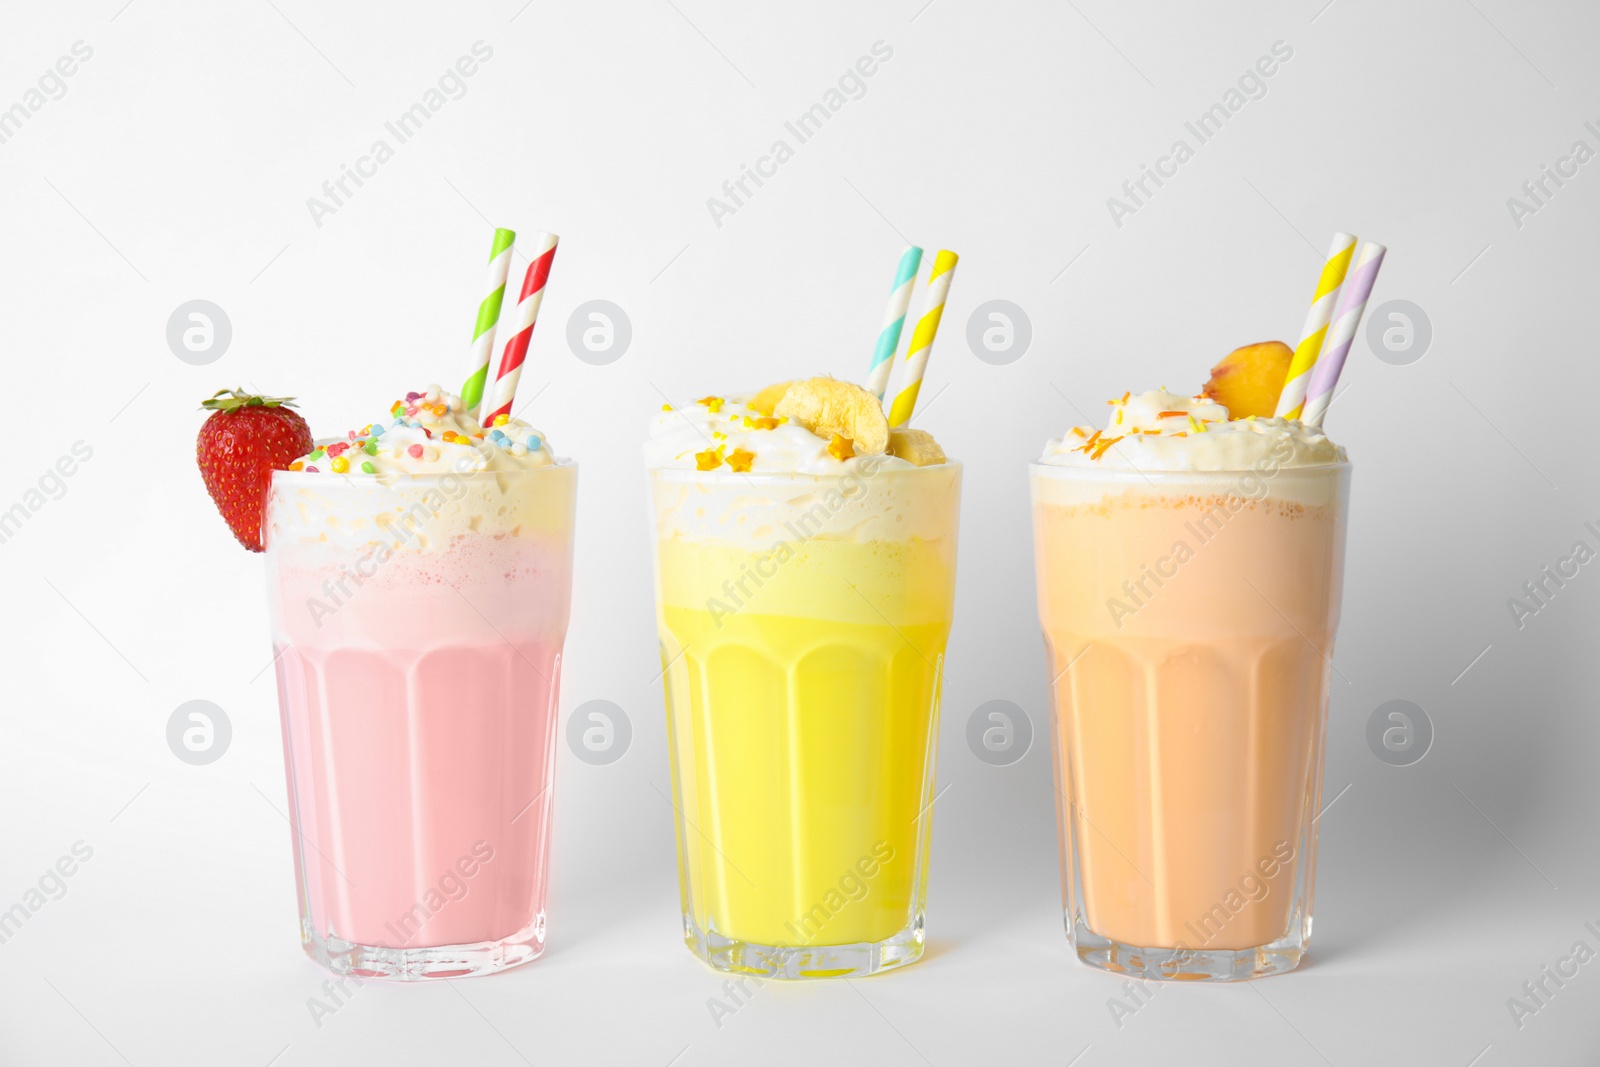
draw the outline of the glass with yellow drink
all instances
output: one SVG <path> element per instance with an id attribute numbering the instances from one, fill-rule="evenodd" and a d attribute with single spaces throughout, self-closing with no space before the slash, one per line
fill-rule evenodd
<path id="1" fill-rule="evenodd" d="M 828 439 L 734 399 L 662 413 L 650 446 L 656 544 L 656 587 L 686 943 L 715 969 L 786 978 L 860 975 L 912 963 L 921 956 L 942 665 L 952 619 L 960 466 L 942 461 L 922 466 L 894 454 L 831 456 Z M 725 444 L 720 463 L 709 466 L 713 441 Z"/>

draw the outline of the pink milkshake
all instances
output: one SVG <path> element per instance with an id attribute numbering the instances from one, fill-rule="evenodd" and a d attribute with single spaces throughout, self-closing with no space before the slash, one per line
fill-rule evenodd
<path id="1" fill-rule="evenodd" d="M 537 431 L 513 419 L 486 431 L 460 410 L 460 399 L 432 390 L 397 403 L 397 418 L 331 442 L 274 476 L 265 516 L 270 597 L 303 939 L 308 954 L 336 971 L 368 977 L 454 977 L 504 969 L 537 958 L 544 945 L 549 818 L 561 652 L 569 615 L 575 466 L 554 460 Z"/>

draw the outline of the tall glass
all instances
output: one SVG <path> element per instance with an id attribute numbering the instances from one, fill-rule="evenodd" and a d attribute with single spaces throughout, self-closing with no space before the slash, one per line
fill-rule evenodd
<path id="1" fill-rule="evenodd" d="M 1163 473 L 1036 465 L 1031 468 L 1039 607 L 1053 682 L 1053 731 L 1066 928 L 1079 956 L 1096 967 L 1152 978 L 1234 980 L 1288 971 L 1299 963 L 1308 943 L 1331 659 L 1342 585 L 1350 465 L 1210 473 Z"/>
<path id="2" fill-rule="evenodd" d="M 515 472 L 434 475 L 386 480 L 293 472 L 275 472 L 266 513 L 268 581 L 303 944 L 310 957 L 339 973 L 398 979 L 448 978 L 502 970 L 537 958 L 544 946 L 549 818 L 561 653 L 569 616 L 576 467 L 563 464 Z"/>
<path id="3" fill-rule="evenodd" d="M 870 462 L 847 476 L 653 471 L 657 593 L 685 940 L 691 950 L 719 970 L 782 978 L 862 975 L 915 962 L 921 956 L 942 663 L 952 619 L 960 466 L 888 469 Z"/>

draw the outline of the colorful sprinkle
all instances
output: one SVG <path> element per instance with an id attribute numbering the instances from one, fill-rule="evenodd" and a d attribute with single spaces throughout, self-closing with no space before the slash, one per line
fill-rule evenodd
<path id="1" fill-rule="evenodd" d="M 498 427 L 507 425 L 509 421 L 509 415 L 505 413 L 499 413 L 494 416 L 493 422 L 493 426 Z"/>
<path id="2" fill-rule="evenodd" d="M 720 449 L 706 450 L 695 454 L 697 469 L 701 471 L 713 470 L 722 464 L 723 460 Z"/>
<path id="3" fill-rule="evenodd" d="M 408 404 L 413 403 L 422 398 L 423 394 L 414 391 L 406 392 L 405 399 Z"/>
<path id="4" fill-rule="evenodd" d="M 742 449 L 735 449 L 727 458 L 727 464 L 733 471 L 742 473 L 750 471 L 752 462 L 755 457 L 753 452 Z"/>
<path id="5" fill-rule="evenodd" d="M 377 437 L 382 436 L 385 431 L 381 425 L 373 424 L 369 429 L 370 435 L 373 437 Z"/>
<path id="6" fill-rule="evenodd" d="M 827 447 L 828 453 L 841 462 L 854 457 L 853 441 L 836 433 Z"/>
<path id="7" fill-rule="evenodd" d="M 306 466 L 305 471 L 309 473 L 318 473 L 319 471 L 317 467 L 313 466 Z"/>
<path id="8" fill-rule="evenodd" d="M 724 403 L 724 398 L 713 396 L 706 396 L 694 402 L 706 406 L 711 413 L 719 413 Z"/>
<path id="9" fill-rule="evenodd" d="M 331 465 L 333 473 L 344 473 L 348 471 L 349 467 L 349 461 L 341 456 L 333 459 Z"/>
<path id="10" fill-rule="evenodd" d="M 302 461 L 296 460 L 290 464 L 288 469 L 291 471 L 299 471 L 303 470 L 305 465 Z"/>
<path id="11" fill-rule="evenodd" d="M 536 451 L 543 447 L 543 443 L 541 437 L 536 434 L 530 434 L 526 440 L 526 446 L 531 451 Z"/>
<path id="12" fill-rule="evenodd" d="M 413 458 L 421 458 L 424 450 L 422 444 L 413 444 L 407 449 L 407 453 Z"/>
<path id="13" fill-rule="evenodd" d="M 362 461 L 361 468 L 362 472 L 369 474 L 373 474 L 376 473 L 375 466 L 369 461 Z"/>
<path id="14" fill-rule="evenodd" d="M 376 439 L 370 439 L 364 444 L 363 451 L 370 456 L 375 456 L 378 452 L 378 445 Z"/>
<path id="15" fill-rule="evenodd" d="M 1100 441 L 1095 450 L 1091 455 L 1092 459 L 1098 461 L 1108 449 L 1123 438 L 1119 436 L 1117 437 L 1105 438 Z"/>
<path id="16" fill-rule="evenodd" d="M 326 455 L 326 451 L 322 448 L 318 448 L 306 458 L 310 461 L 314 461 L 322 459 Z"/>

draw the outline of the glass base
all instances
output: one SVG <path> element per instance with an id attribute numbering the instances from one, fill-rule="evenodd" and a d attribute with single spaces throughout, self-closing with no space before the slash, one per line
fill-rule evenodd
<path id="1" fill-rule="evenodd" d="M 910 965 L 922 957 L 925 945 L 923 915 L 919 910 L 909 926 L 883 941 L 832 945 L 774 946 L 730 938 L 713 929 L 702 931 L 688 914 L 684 916 L 685 942 L 688 948 L 715 970 L 726 973 L 751 975 L 759 978 L 790 980 L 865 976 Z"/>
<path id="2" fill-rule="evenodd" d="M 1074 924 L 1070 913 L 1066 918 L 1067 933 L 1079 958 L 1090 965 L 1107 971 L 1150 980 L 1204 981 L 1225 982 L 1247 980 L 1291 971 L 1299 965 L 1306 951 L 1306 939 L 1289 936 L 1268 945 L 1236 950 L 1197 950 L 1139 947 L 1125 944 L 1094 933 L 1081 923 Z"/>
<path id="3" fill-rule="evenodd" d="M 331 935 L 321 935 L 304 922 L 302 931 L 303 947 L 310 958 L 337 974 L 360 978 L 399 981 L 418 981 L 480 976 L 510 969 L 537 959 L 543 953 L 545 936 L 545 917 L 541 912 L 529 926 L 506 938 L 458 945 L 398 949 L 356 944 Z"/>

